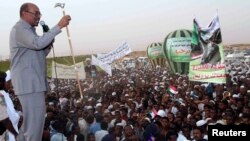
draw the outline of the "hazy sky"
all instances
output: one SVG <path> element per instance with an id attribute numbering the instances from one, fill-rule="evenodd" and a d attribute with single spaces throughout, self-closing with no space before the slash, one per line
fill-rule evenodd
<path id="1" fill-rule="evenodd" d="M 221 27 L 223 44 L 250 43 L 250 0 L 164 0 L 63 0 L 59 1 L 55 0 L 29 0 L 38 5 L 42 14 L 41 20 L 43 20 L 51 27 L 57 24 L 62 15 L 62 9 L 58 8 L 54 8 L 55 3 L 60 2 L 65 3 L 65 12 L 73 17 L 69 27 L 72 43 L 75 54 L 87 54 L 108 52 L 116 48 L 121 44 L 125 42 L 129 44 L 133 51 L 146 50 L 147 46 L 154 42 L 163 42 L 167 34 L 177 29 L 192 29 L 192 24 L 194 16 L 196 16 L 201 25 L 206 26 L 212 19 L 218 10 Z M 23 0 L 8 0 L 0 5 L 0 18 L 1 16 L 0 29 L 1 32 L 0 37 L 1 42 L 0 53 L 0 60 L 9 56 L 9 33 L 12 27 L 19 19 L 19 9 L 22 3 L 27 2 Z M 66 31 L 64 28 L 62 33 L 56 37 L 54 45 L 56 56 L 70 55 L 70 50 Z M 42 29 L 38 25 L 37 30 L 38 34 L 42 35 Z"/>

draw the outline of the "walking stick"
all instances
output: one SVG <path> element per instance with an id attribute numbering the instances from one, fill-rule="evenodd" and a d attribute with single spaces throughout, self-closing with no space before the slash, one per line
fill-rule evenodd
<path id="1" fill-rule="evenodd" d="M 73 49 L 70 37 L 68 26 L 66 26 L 67 35 L 70 48 L 71 52 L 71 57 L 72 55 L 75 70 L 76 74 L 76 77 L 79 88 L 81 98 L 83 98 L 83 96 L 80 83 L 79 77 L 77 69 L 74 55 L 73 50 Z M 56 3 L 55 6 L 55 8 L 58 7 L 62 8 L 63 13 L 64 17 L 66 15 L 64 10 L 65 4 L 66 3 Z"/>

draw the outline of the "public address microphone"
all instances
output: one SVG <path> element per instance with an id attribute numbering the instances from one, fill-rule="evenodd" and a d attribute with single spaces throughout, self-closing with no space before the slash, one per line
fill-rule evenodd
<path id="1" fill-rule="evenodd" d="M 43 30 L 43 32 L 48 32 L 49 31 L 49 27 L 46 25 L 44 21 L 40 21 L 40 25 L 42 26 Z"/>
<path id="2" fill-rule="evenodd" d="M 44 33 L 49 31 L 49 27 L 46 25 L 44 21 L 40 21 L 40 25 L 42 26 L 43 30 Z M 53 46 L 54 38 L 52 42 L 51 43 L 52 48 Z"/>

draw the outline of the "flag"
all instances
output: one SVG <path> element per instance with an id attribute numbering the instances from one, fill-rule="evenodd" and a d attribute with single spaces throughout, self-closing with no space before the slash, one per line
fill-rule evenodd
<path id="1" fill-rule="evenodd" d="M 152 120 L 156 115 L 157 117 L 157 112 L 155 108 L 153 107 L 149 113 L 148 113 L 151 117 Z"/>
<path id="2" fill-rule="evenodd" d="M 199 27 L 198 23 L 196 19 L 194 19 L 193 22 L 193 29 L 192 33 L 191 46 L 191 58 L 194 59 L 200 58 L 202 55 L 203 51 L 200 45 L 199 44 Z"/>
<path id="3" fill-rule="evenodd" d="M 177 94 L 178 93 L 177 88 L 171 85 L 170 85 L 167 91 L 173 94 Z"/>
<path id="4" fill-rule="evenodd" d="M 198 45 L 198 27 L 199 29 L 198 24 L 195 18 L 193 21 L 193 25 L 192 38 L 191 43 L 195 45 Z"/>
<path id="5" fill-rule="evenodd" d="M 101 68 L 102 69 L 111 76 L 112 76 L 112 69 L 111 65 L 107 64 L 106 64 L 97 58 L 93 55 L 91 56 L 92 58 L 92 63 L 91 61 L 92 64 L 97 66 Z"/>
<path id="6" fill-rule="evenodd" d="M 216 14 L 214 18 L 212 20 L 208 25 L 209 26 L 200 26 L 197 19 L 195 18 L 194 17 L 193 24 L 193 29 L 191 45 L 191 55 L 192 61 L 190 61 L 189 66 L 189 80 L 192 81 L 206 82 L 217 83 L 225 83 L 226 81 L 225 65 L 224 58 L 224 52 L 220 27 L 219 18 L 217 14 Z"/>
<path id="7" fill-rule="evenodd" d="M 221 35 L 219 34 L 219 37 L 217 33 L 219 33 L 221 33 L 217 31 L 219 30 L 220 32 L 220 29 L 219 18 L 217 14 L 215 16 L 208 26 L 200 29 L 201 30 L 200 35 L 200 36 L 203 40 L 207 42 L 207 41 L 212 40 L 214 42 L 218 42 L 217 40 L 220 40 L 219 42 L 221 42 L 221 40 Z"/>

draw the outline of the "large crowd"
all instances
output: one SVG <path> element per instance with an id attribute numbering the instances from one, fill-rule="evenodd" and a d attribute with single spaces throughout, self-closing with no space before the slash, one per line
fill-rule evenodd
<path id="1" fill-rule="evenodd" d="M 88 77 L 80 82 L 83 93 L 83 95 L 80 94 L 77 80 L 48 78 L 50 90 L 46 95 L 46 104 L 47 106 L 46 119 L 43 136 L 43 141 L 143 141 L 153 140 L 158 141 L 182 141 L 187 140 L 204 141 L 208 139 L 208 125 L 250 125 L 250 63 L 243 62 L 237 63 L 231 61 L 226 62 L 227 77 L 226 84 L 205 83 L 189 81 L 188 75 L 174 74 L 165 68 L 157 67 L 153 70 L 146 67 L 123 69 L 113 69 L 112 76 L 100 72 L 94 77 Z M 12 95 L 12 99 L 17 110 L 21 112 L 21 107 L 14 95 Z M 177 88 L 177 93 L 172 93 L 168 90 L 169 86 L 173 86 Z"/>

